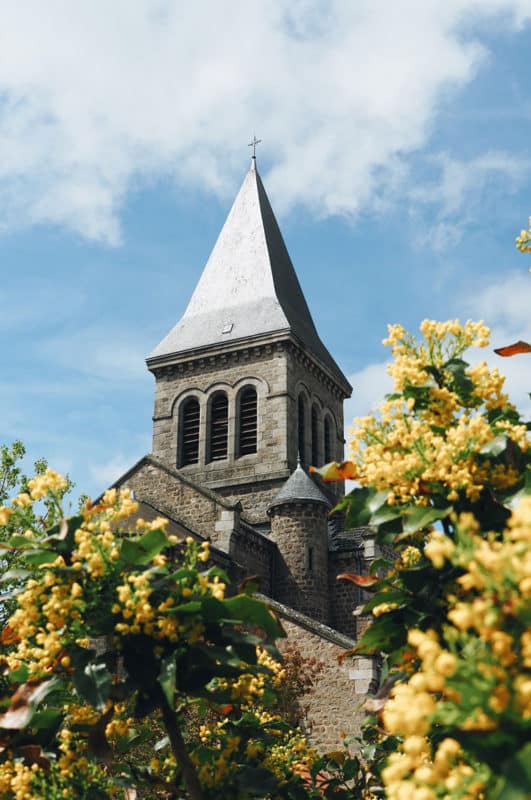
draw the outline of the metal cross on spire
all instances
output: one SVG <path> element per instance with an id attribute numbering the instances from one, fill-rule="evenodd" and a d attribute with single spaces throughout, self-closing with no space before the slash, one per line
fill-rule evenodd
<path id="1" fill-rule="evenodd" d="M 256 160 L 256 145 L 262 142 L 263 141 L 259 139 L 258 140 L 254 134 L 253 136 L 253 141 L 248 144 L 249 147 L 253 146 L 253 154 L 252 158 Z"/>

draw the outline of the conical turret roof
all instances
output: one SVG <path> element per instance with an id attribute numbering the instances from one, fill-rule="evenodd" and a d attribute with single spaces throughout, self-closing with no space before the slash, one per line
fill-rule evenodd
<path id="1" fill-rule="evenodd" d="M 295 470 L 288 479 L 280 491 L 274 498 L 268 507 L 268 511 L 273 508 L 287 503 L 300 502 L 310 502 L 324 505 L 330 508 L 331 504 L 322 491 L 310 477 L 303 468 L 299 460 Z"/>
<path id="2" fill-rule="evenodd" d="M 332 375 L 348 395 L 351 390 L 347 380 L 319 338 L 289 255 L 253 158 L 249 169 L 182 319 L 177 324 L 147 358 L 149 366 L 172 355 L 242 340 L 256 339 L 262 336 L 282 332 L 291 333 Z"/>

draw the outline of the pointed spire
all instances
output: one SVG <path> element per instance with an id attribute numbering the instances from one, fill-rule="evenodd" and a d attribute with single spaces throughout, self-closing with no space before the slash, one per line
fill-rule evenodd
<path id="1" fill-rule="evenodd" d="M 220 345 L 230 342 L 281 332 L 292 333 L 300 342 L 328 371 L 349 395 L 351 386 L 319 338 L 290 258 L 256 166 L 256 159 L 252 156 L 251 165 L 185 312 L 181 320 L 148 357 L 148 364 L 177 353 Z"/>

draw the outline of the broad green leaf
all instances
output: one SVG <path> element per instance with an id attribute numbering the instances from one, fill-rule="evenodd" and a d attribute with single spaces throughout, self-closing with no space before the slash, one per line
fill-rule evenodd
<path id="1" fill-rule="evenodd" d="M 269 642 L 279 638 L 285 638 L 286 635 L 278 619 L 264 602 L 255 598 L 245 595 L 237 595 L 222 602 L 229 611 L 231 616 L 241 620 L 245 624 L 261 628 L 265 633 Z"/>
<path id="2" fill-rule="evenodd" d="M 370 526 L 380 526 L 393 520 L 401 519 L 404 512 L 403 506 L 391 506 L 384 504 L 375 511 L 370 518 Z"/>
<path id="3" fill-rule="evenodd" d="M 125 539 L 122 544 L 120 552 L 120 558 L 125 562 L 133 566 L 141 566 L 146 565 L 168 545 L 168 540 L 166 535 L 162 529 L 156 529 L 147 532 L 139 539 Z"/>
<path id="4" fill-rule="evenodd" d="M 72 677 L 75 689 L 81 699 L 86 701 L 95 708 L 101 710 L 104 706 L 109 697 L 112 681 L 112 677 L 105 664 L 97 663 L 89 663 L 84 668 L 75 670 Z"/>
<path id="5" fill-rule="evenodd" d="M 384 592 L 380 592 L 369 600 L 365 605 L 363 609 L 363 613 L 371 611 L 380 604 L 385 603 L 390 603 L 397 604 L 398 607 L 403 607 L 407 602 L 411 600 L 411 596 L 400 590 L 391 590 Z"/>
<path id="6" fill-rule="evenodd" d="M 262 798 L 269 796 L 274 792 L 278 784 L 277 778 L 268 770 L 262 767 L 243 766 L 239 771 L 237 777 L 237 781 L 243 796 Z"/>
<path id="7" fill-rule="evenodd" d="M 368 525 L 371 518 L 371 512 L 369 508 L 369 503 L 377 493 L 374 489 L 364 487 L 355 489 L 346 496 L 344 500 L 344 508 L 346 511 L 346 524 L 347 528 L 362 527 Z"/>
<path id="8" fill-rule="evenodd" d="M 33 566 L 39 566 L 45 564 L 49 564 L 56 560 L 58 556 L 56 552 L 48 550 L 35 550 L 31 552 L 24 555 L 24 560 L 29 564 Z"/>
<path id="9" fill-rule="evenodd" d="M 448 507 L 444 509 L 439 509 L 431 507 L 415 506 L 406 513 L 403 526 L 406 533 L 413 533 L 426 527 L 438 520 L 445 518 L 452 511 L 452 507 Z"/>
<path id="10" fill-rule="evenodd" d="M 528 800 L 531 795 L 531 741 L 523 746 L 516 754 L 516 755 L 502 765 L 502 769 L 504 777 L 504 782 L 495 796 L 495 800 Z"/>
<path id="11" fill-rule="evenodd" d="M 404 631 L 402 626 L 398 625 L 392 614 L 385 614 L 373 621 L 369 628 L 366 629 L 357 645 L 354 649 L 355 654 L 364 654 L 371 655 L 378 654 L 382 651 L 389 653 L 397 646 L 401 644 L 401 640 L 404 636 Z"/>

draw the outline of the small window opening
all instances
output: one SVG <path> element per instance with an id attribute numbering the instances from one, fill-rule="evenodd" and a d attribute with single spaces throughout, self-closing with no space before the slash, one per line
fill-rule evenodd
<path id="1" fill-rule="evenodd" d="M 329 463 L 333 459 L 332 452 L 332 427 L 330 417 L 326 416 L 324 424 L 324 446 L 325 450 L 324 457 L 325 463 Z"/>
<path id="2" fill-rule="evenodd" d="M 318 437 L 319 433 L 318 418 L 317 408 L 313 405 L 311 413 L 311 425 L 312 441 L 311 454 L 312 462 L 311 462 L 313 466 L 319 466 L 319 446 Z"/>
<path id="3" fill-rule="evenodd" d="M 242 391 L 239 398 L 239 441 L 238 452 L 240 456 L 257 452 L 257 393 L 254 388 L 250 387 Z"/>
<path id="4" fill-rule="evenodd" d="M 313 548 L 309 546 L 308 551 L 308 569 L 309 571 L 313 571 Z"/>
<path id="5" fill-rule="evenodd" d="M 210 460 L 213 461 L 226 459 L 228 451 L 228 397 L 223 393 L 219 393 L 214 396 L 211 406 L 210 437 Z"/>
<path id="6" fill-rule="evenodd" d="M 305 465 L 305 404 L 303 395 L 300 393 L 298 400 L 298 453 L 302 464 Z"/>
<path id="7" fill-rule="evenodd" d="M 184 466 L 198 463 L 199 459 L 200 410 L 199 401 L 195 398 L 190 398 L 183 403 L 181 415 L 181 425 L 182 429 L 181 438 L 181 452 L 180 465 Z"/>

